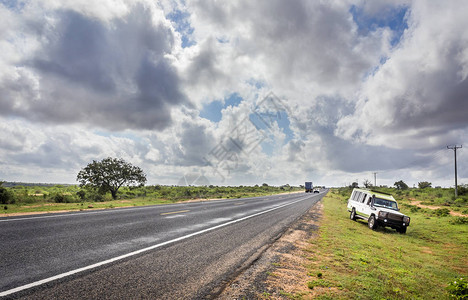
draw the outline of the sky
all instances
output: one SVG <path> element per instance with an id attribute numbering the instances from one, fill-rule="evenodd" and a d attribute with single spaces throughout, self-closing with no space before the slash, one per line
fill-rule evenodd
<path id="1" fill-rule="evenodd" d="M 459 183 L 468 183 L 468 93 L 468 3 L 464 0 L 445 1 L 399 0 L 290 1 L 144 0 L 38 0 L 30 1 L 0 0 L 0 180 L 45 183 L 76 183 L 76 174 L 90 162 L 108 157 L 121 158 L 143 169 L 150 184 L 279 185 L 285 184 L 298 185 L 311 180 L 315 185 L 340 186 L 377 178 L 377 185 L 392 185 L 401 179 L 411 187 L 422 181 L 429 181 L 435 186 L 454 186 L 454 151 L 447 149 L 447 145 L 465 145 L 457 153 Z"/>

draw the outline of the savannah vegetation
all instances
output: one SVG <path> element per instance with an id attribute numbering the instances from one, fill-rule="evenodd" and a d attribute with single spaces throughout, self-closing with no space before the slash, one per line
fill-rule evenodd
<path id="1" fill-rule="evenodd" d="M 301 190 L 301 187 L 292 187 L 287 184 L 279 187 L 271 186 L 265 183 L 261 185 L 232 187 L 228 186 L 173 186 L 155 185 L 145 186 L 147 179 L 142 169 L 129 163 L 122 159 L 109 157 L 99 161 L 94 160 L 77 173 L 77 180 L 81 185 L 57 185 L 9 184 L 9 187 L 3 186 L 4 182 L 0 182 L 0 201 L 3 213 L 42 212 L 68 210 L 77 210 L 134 206 L 170 203 L 195 199 L 232 198 L 245 198 Z"/>
<path id="2" fill-rule="evenodd" d="M 138 206 L 158 204 L 165 204 L 196 199 L 243 198 L 304 190 L 300 188 L 287 185 L 279 186 L 271 186 L 265 183 L 261 185 L 249 186 L 175 186 L 159 185 L 137 186 L 124 186 L 120 187 L 114 200 L 110 192 L 88 186 L 70 185 L 35 185 L 23 184 L 4 186 L 0 188 L 0 196 L 3 193 L 8 194 L 8 202 L 2 202 L 1 208 L 2 214 L 22 212 L 40 212 L 67 210 L 78 210 L 132 206 Z"/>
<path id="3" fill-rule="evenodd" d="M 455 198 L 453 189 L 430 188 L 425 184 L 424 188 L 411 189 L 379 188 L 379 190 L 393 194 L 399 203 L 401 211 L 411 217 L 411 223 L 406 234 L 400 234 L 389 228 L 380 228 L 375 231 L 369 229 L 363 220 L 354 221 L 350 220 L 346 205 L 352 188 L 332 189 L 323 200 L 324 211 L 317 237 L 310 240 L 304 251 L 308 259 L 307 268 L 308 281 L 304 283 L 304 290 L 288 293 L 288 297 L 292 299 L 361 299 L 468 299 L 468 195 L 466 185 L 459 189 L 459 198 Z M 420 203 L 430 207 L 421 208 Z"/>

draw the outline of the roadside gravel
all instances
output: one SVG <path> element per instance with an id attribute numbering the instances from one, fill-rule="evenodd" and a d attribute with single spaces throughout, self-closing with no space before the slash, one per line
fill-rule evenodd
<path id="1" fill-rule="evenodd" d="M 222 300 L 243 299 L 290 299 L 286 296 L 290 293 L 300 293 L 303 295 L 311 295 L 312 291 L 307 288 L 307 281 L 310 279 L 304 266 L 307 262 L 308 253 L 305 250 L 309 240 L 316 236 L 322 214 L 322 200 L 316 204 L 303 216 L 299 219 L 255 261 L 243 272 L 228 284 L 223 291 L 217 298 Z"/>

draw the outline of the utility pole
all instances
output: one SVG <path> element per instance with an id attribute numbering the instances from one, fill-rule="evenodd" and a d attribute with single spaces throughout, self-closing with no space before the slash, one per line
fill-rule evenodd
<path id="1" fill-rule="evenodd" d="M 462 148 L 462 145 L 458 146 L 456 145 L 452 145 L 454 146 L 447 146 L 447 150 L 448 149 L 454 150 L 454 155 L 455 173 L 455 197 L 456 199 L 458 195 L 457 190 L 457 158 L 456 153 L 457 149 Z"/>
<path id="2" fill-rule="evenodd" d="M 376 184 L 376 176 L 377 172 L 373 172 L 374 176 L 374 187 L 378 186 Z"/>

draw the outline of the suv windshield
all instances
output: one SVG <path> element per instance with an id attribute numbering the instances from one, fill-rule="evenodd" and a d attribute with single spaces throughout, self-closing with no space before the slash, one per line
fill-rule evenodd
<path id="1" fill-rule="evenodd" d="M 379 198 L 376 197 L 374 200 L 374 206 L 387 208 L 390 209 L 394 210 L 398 210 L 397 202 L 390 200 L 383 199 Z"/>

